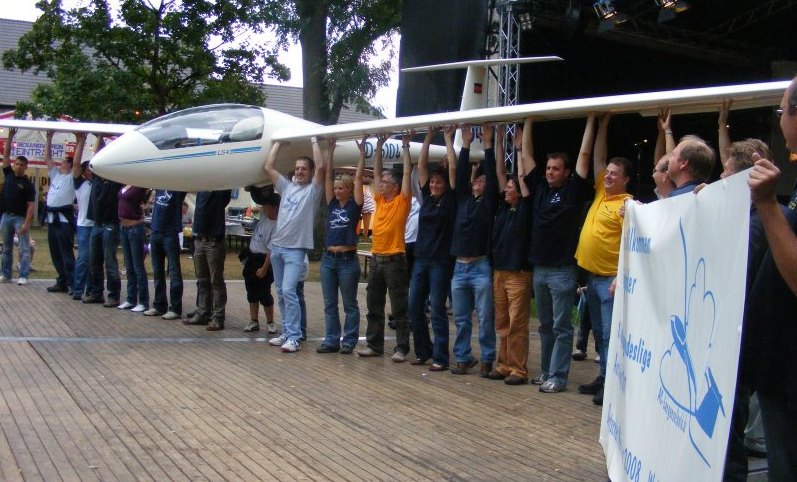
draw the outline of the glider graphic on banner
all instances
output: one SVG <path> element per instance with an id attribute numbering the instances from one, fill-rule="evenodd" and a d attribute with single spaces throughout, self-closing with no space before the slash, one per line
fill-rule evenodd
<path id="1" fill-rule="evenodd" d="M 600 438 L 606 456 L 609 475 L 612 481 L 721 480 L 734 399 L 745 291 L 750 205 L 748 170 L 706 187 L 697 196 L 690 194 L 644 205 L 627 202 L 607 363 L 607 372 Z"/>

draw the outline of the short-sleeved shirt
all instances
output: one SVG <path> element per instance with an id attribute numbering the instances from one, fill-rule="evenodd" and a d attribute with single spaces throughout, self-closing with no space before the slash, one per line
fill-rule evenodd
<path id="1" fill-rule="evenodd" d="M 78 209 L 77 226 L 82 227 L 92 227 L 95 223 L 87 218 L 88 206 L 89 206 L 91 190 L 91 182 L 82 177 L 74 178 L 75 195 L 77 201 Z"/>
<path id="2" fill-rule="evenodd" d="M 531 192 L 531 199 L 534 212 L 532 230 L 534 235 L 531 241 L 530 261 L 533 265 L 550 266 L 560 266 L 575 263 L 574 257 L 579 237 L 580 214 L 590 188 L 586 180 L 575 174 L 561 187 L 550 187 L 544 175 L 545 167 L 538 166 L 524 179 Z"/>
<path id="3" fill-rule="evenodd" d="M 35 201 L 35 189 L 33 184 L 27 176 L 16 176 L 11 166 L 3 167 L 4 178 L 3 199 L 2 203 L 4 212 L 18 216 L 26 217 L 28 203 Z"/>
<path id="4" fill-rule="evenodd" d="M 71 172 L 61 173 L 58 168 L 54 167 L 48 170 L 49 180 L 49 186 L 46 198 L 46 205 L 53 208 L 72 205 L 75 198 L 75 192 L 74 179 Z M 50 223 L 57 214 L 61 222 L 67 222 L 69 221 L 63 213 L 59 213 L 47 212 L 47 222 Z"/>
<path id="5" fill-rule="evenodd" d="M 342 207 L 339 202 L 334 196 L 328 205 L 325 246 L 357 246 L 357 240 L 356 227 L 359 222 L 362 206 L 357 204 L 353 197 L 350 197 Z"/>
<path id="6" fill-rule="evenodd" d="M 415 257 L 446 259 L 449 255 L 453 232 L 453 226 L 456 214 L 456 193 L 449 188 L 439 197 L 432 196 L 428 180 L 422 189 L 423 201 L 419 212 L 418 231 L 414 253 Z"/>
<path id="7" fill-rule="evenodd" d="M 388 255 L 405 253 L 405 242 L 404 238 L 406 222 L 409 214 L 412 197 L 400 193 L 388 202 L 380 193 L 375 196 L 375 202 L 377 207 L 373 222 L 372 253 L 379 255 Z"/>
<path id="8" fill-rule="evenodd" d="M 182 232 L 183 227 L 182 218 L 182 204 L 187 193 L 180 191 L 173 191 L 160 189 L 155 191 L 151 223 L 151 230 L 157 232 L 166 232 L 175 233 Z"/>
<path id="9" fill-rule="evenodd" d="M 594 274 L 602 276 L 615 276 L 617 271 L 623 223 L 623 219 L 619 213 L 626 200 L 634 198 L 628 193 L 606 196 L 604 185 L 605 170 L 595 180 L 595 197 L 583 225 L 575 255 L 579 266 Z"/>
<path id="10" fill-rule="evenodd" d="M 496 162 L 494 149 L 490 148 L 485 150 L 482 166 L 486 180 L 483 195 L 477 198 L 473 196 L 470 182 L 471 168 L 469 161 L 469 149 L 462 148 L 460 152 L 457 168 L 456 192 L 457 196 L 457 209 L 451 250 L 449 254 L 459 257 L 472 257 L 488 255 L 492 228 L 497 206 L 499 191 L 496 169 Z"/>
<path id="11" fill-rule="evenodd" d="M 284 176 L 280 176 L 276 184 L 276 190 L 281 194 L 280 209 L 277 224 L 277 229 L 272 240 L 272 244 L 284 248 L 292 248 L 313 249 L 313 230 L 315 217 L 320 206 L 320 199 L 324 188 L 312 182 L 305 184 L 298 184 L 287 180 Z"/>
<path id="12" fill-rule="evenodd" d="M 532 219 L 533 211 L 531 197 L 523 197 L 513 206 L 502 200 L 499 204 L 493 228 L 491 249 L 493 268 L 497 270 L 518 271 L 531 271 L 532 267 L 528 260 L 532 231 Z"/>
<path id="13" fill-rule="evenodd" d="M 258 254 L 268 254 L 271 250 L 271 241 L 274 233 L 277 227 L 277 221 L 269 219 L 264 214 L 255 226 L 249 246 L 250 252 Z"/>

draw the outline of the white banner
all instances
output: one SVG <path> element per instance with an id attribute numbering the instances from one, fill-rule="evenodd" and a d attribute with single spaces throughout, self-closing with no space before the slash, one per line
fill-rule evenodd
<path id="1" fill-rule="evenodd" d="M 747 180 L 750 172 L 746 171 L 706 187 L 697 196 L 689 194 L 645 205 L 627 203 L 609 348 L 600 438 L 606 456 L 609 475 L 612 481 L 721 481 L 733 405 L 745 291 L 750 202 Z"/>

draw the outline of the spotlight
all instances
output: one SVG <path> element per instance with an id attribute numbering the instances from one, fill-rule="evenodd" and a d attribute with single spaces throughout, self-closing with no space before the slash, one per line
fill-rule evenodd
<path id="1" fill-rule="evenodd" d="M 529 11 L 525 11 L 518 14 L 518 19 L 520 26 L 521 31 L 528 32 L 532 30 L 534 25 L 535 19 Z"/>
<path id="2" fill-rule="evenodd" d="M 654 2 L 660 9 L 658 20 L 659 23 L 665 22 L 674 19 L 676 15 L 688 9 L 689 5 L 683 0 L 654 0 Z"/>
<path id="3" fill-rule="evenodd" d="M 600 33 L 610 30 L 616 26 L 620 25 L 628 20 L 627 16 L 617 11 L 613 4 L 613 0 L 598 0 L 592 5 L 600 21 L 598 31 Z"/>

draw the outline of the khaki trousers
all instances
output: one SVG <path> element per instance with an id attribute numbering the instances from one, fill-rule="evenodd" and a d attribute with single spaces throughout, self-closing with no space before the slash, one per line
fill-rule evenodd
<path id="1" fill-rule="evenodd" d="M 495 310 L 495 326 L 500 341 L 498 353 L 496 370 L 505 376 L 513 375 L 528 379 L 528 371 L 527 366 L 529 347 L 529 330 L 530 304 L 532 273 L 528 271 L 512 271 L 496 270 L 493 274 L 493 287 Z"/>

